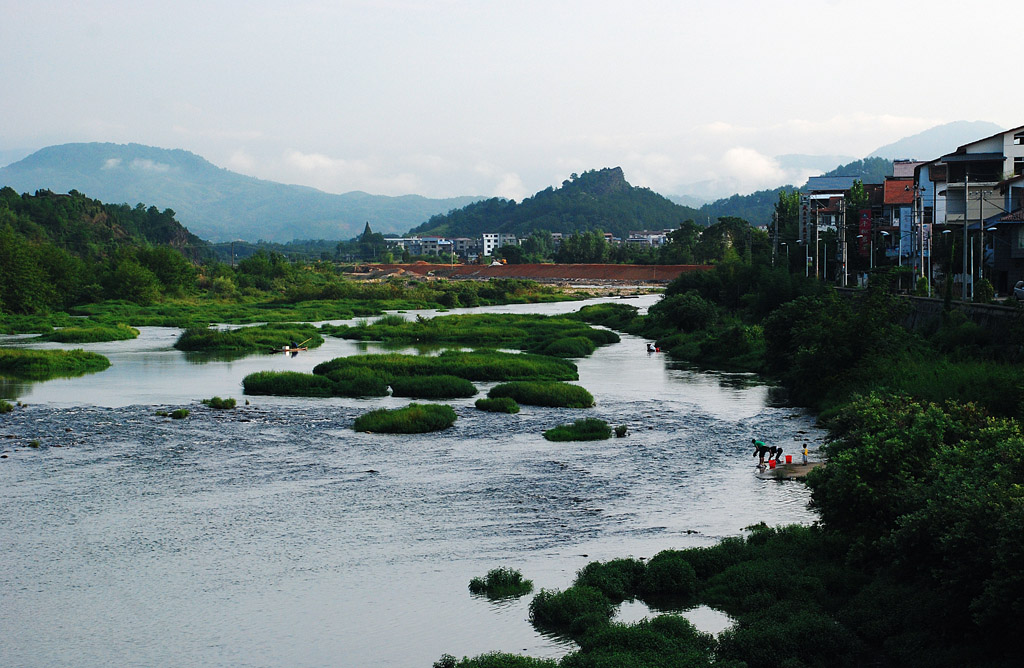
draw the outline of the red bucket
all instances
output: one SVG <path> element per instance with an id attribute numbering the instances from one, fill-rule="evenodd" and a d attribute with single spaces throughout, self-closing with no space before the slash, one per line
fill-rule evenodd
<path id="1" fill-rule="evenodd" d="M 792 464 L 792 455 L 787 455 L 785 456 L 786 464 Z"/>
<path id="2" fill-rule="evenodd" d="M 774 460 L 769 460 L 768 464 L 770 469 L 775 469 L 776 467 L 776 461 Z"/>

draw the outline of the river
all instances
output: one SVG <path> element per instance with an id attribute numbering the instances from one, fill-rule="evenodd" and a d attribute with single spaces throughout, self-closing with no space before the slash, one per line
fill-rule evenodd
<path id="1" fill-rule="evenodd" d="M 517 415 L 481 413 L 471 399 L 451 401 L 459 418 L 453 429 L 430 435 L 391 436 L 354 433 L 353 418 L 375 407 L 405 405 L 403 399 L 308 399 L 256 397 L 244 406 L 240 383 L 245 375 L 259 369 L 309 370 L 322 359 L 382 349 L 377 345 L 329 338 L 323 347 L 293 357 L 256 355 L 234 360 L 188 355 L 170 348 L 180 330 L 144 327 L 137 341 L 76 346 L 107 354 L 113 365 L 102 373 L 38 383 L 5 383 L 0 392 L 28 404 L 0 417 L 0 599 L 0 666 L 426 666 L 445 653 L 462 656 L 497 650 L 547 657 L 563 656 L 573 645 L 535 632 L 526 619 L 530 596 L 496 604 L 468 593 L 468 581 L 500 565 L 517 568 L 539 588 L 564 588 L 586 562 L 625 556 L 650 557 L 661 549 L 708 545 L 761 520 L 773 524 L 813 522 L 804 485 L 755 479 L 749 439 L 755 436 L 795 454 L 805 440 L 815 447 L 822 437 L 808 414 L 779 404 L 775 390 L 748 377 L 677 368 L 632 335 L 579 361 L 580 383 L 594 394 L 598 405 L 585 411 L 526 407 Z M 549 443 L 541 431 L 586 415 L 629 426 L 628 436 L 601 442 Z M 578 309 L 582 302 L 496 307 L 487 311 L 557 313 Z M 214 411 L 198 401 L 216 395 L 240 400 L 236 411 Z M 192 410 L 184 421 L 158 417 L 154 411 L 182 407 Z M 633 603 L 622 612 L 629 619 L 646 614 Z M 697 615 L 695 622 L 715 625 L 714 614 Z M 645 309 L 656 298 L 646 297 L 629 302 Z"/>

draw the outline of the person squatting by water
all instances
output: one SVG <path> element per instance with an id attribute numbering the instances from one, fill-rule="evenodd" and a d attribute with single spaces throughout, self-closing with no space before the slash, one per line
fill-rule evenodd
<path id="1" fill-rule="evenodd" d="M 751 442 L 755 448 L 752 456 L 759 456 L 758 468 L 764 468 L 765 464 L 765 454 L 769 453 L 769 448 L 761 441 L 752 438 Z M 774 446 L 770 449 L 773 451 L 775 450 Z"/>

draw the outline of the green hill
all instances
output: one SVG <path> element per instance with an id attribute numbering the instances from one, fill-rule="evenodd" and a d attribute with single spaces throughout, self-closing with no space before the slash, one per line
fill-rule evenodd
<path id="1" fill-rule="evenodd" d="M 62 195 L 40 189 L 34 195 L 20 194 L 5 186 L 0 194 L 0 313 L 28 313 L 62 309 L 76 304 L 108 298 L 124 298 L 142 302 L 149 301 L 163 294 L 180 294 L 193 288 L 196 271 L 187 256 L 195 260 L 208 254 L 207 244 L 178 223 L 172 210 L 153 207 L 104 204 L 75 191 Z"/>
<path id="2" fill-rule="evenodd" d="M 631 186 L 625 179 L 620 167 L 589 171 L 579 175 L 574 174 L 557 189 L 551 187 L 517 203 L 513 200 L 494 198 L 474 203 L 442 215 L 435 215 L 425 223 L 411 230 L 410 234 L 476 237 L 485 232 L 498 232 L 526 236 L 535 229 L 566 234 L 600 229 L 623 238 L 632 230 L 659 229 L 675 229 L 687 219 L 697 219 L 698 210 L 676 204 L 649 189 Z"/>
<path id="3" fill-rule="evenodd" d="M 400 232 L 433 216 L 479 199 L 471 197 L 432 199 L 416 195 L 388 197 L 356 192 L 337 195 L 302 186 L 287 185 L 245 176 L 218 167 L 188 151 L 157 148 L 137 144 L 77 143 L 47 147 L 13 164 L 0 168 L 0 186 L 7 185 L 22 193 L 44 189 L 63 193 L 75 189 L 107 202 L 146 202 L 161 208 L 173 208 L 178 219 L 203 238 L 215 241 L 258 240 L 285 242 L 298 238 L 349 239 L 358 235 L 368 220 L 380 232 Z"/>

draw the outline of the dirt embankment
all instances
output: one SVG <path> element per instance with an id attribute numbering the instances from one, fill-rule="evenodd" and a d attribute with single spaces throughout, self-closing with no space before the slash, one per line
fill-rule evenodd
<path id="1" fill-rule="evenodd" d="M 485 280 L 493 278 L 513 278 L 534 280 L 540 282 L 570 284 L 574 283 L 611 284 L 664 284 L 673 280 L 683 273 L 711 269 L 706 265 L 626 265 L 604 264 L 530 264 L 508 265 L 450 265 L 423 263 L 407 264 L 384 264 L 362 265 L 359 273 L 374 277 L 409 274 L 439 278 L 459 278 Z"/>

